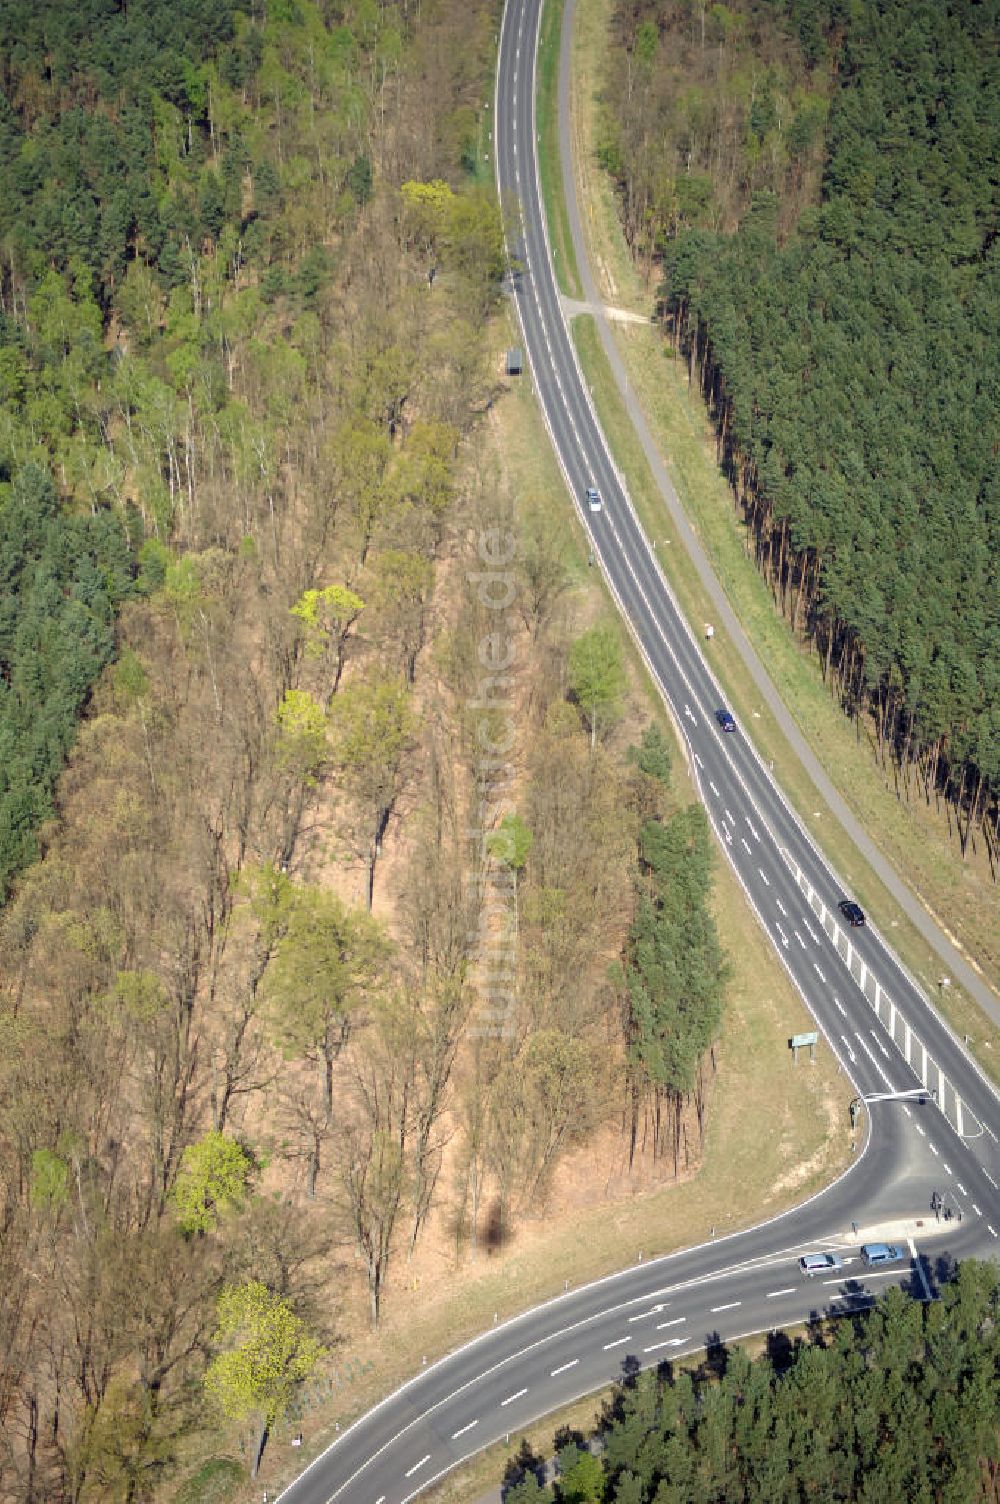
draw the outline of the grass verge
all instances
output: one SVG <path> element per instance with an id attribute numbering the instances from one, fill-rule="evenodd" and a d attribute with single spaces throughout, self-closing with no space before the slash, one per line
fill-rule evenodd
<path id="1" fill-rule="evenodd" d="M 768 587 L 747 554 L 728 490 L 714 462 L 714 445 L 701 404 L 688 390 L 683 364 L 672 359 L 659 331 L 645 325 L 615 326 L 614 333 L 635 389 L 658 436 L 678 494 L 749 637 L 781 689 L 783 699 L 854 812 L 946 929 L 991 972 L 1000 964 L 1000 893 L 984 871 L 961 861 L 933 812 L 898 800 L 890 776 L 875 764 L 865 738 L 840 712 L 823 682 L 815 655 L 795 641 L 773 604 Z M 939 992 L 940 960 L 868 866 L 827 808 L 743 671 L 733 646 L 718 629 L 708 656 L 763 755 L 774 762 L 776 773 L 808 829 L 896 946 L 905 961 L 994 1080 L 1000 1080 L 1000 1034 L 960 988 Z M 610 185 L 595 161 L 598 69 L 606 44 L 607 0 L 579 0 L 574 48 L 574 137 L 578 152 L 577 171 L 593 213 L 584 217 L 602 290 L 624 306 L 648 309 L 650 298 L 621 235 Z M 610 373 L 592 319 L 574 321 L 574 339 L 617 460 L 628 476 L 637 509 L 689 621 L 714 619 L 694 569 L 672 527 Z"/>
<path id="2" fill-rule="evenodd" d="M 562 187 L 558 124 L 558 79 L 563 0 L 547 0 L 542 15 L 537 66 L 537 103 L 536 108 L 538 139 L 537 149 L 544 208 L 557 279 L 562 292 L 569 297 L 582 298 L 582 290 Z"/>

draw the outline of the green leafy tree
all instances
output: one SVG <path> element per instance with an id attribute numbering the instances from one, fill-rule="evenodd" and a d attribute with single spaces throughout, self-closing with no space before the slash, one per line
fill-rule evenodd
<path id="1" fill-rule="evenodd" d="M 598 626 L 587 631 L 571 645 L 568 665 L 570 690 L 590 731 L 592 750 L 595 745 L 599 727 L 603 730 L 611 726 L 618 717 L 626 682 L 619 636 L 615 628 Z"/>
<path id="2" fill-rule="evenodd" d="M 334 761 L 359 810 L 358 843 L 368 863 L 367 902 L 371 909 L 376 864 L 401 777 L 403 753 L 412 738 L 414 722 L 409 693 L 400 678 L 385 676 L 352 683 L 338 695 L 331 709 L 330 720 Z"/>
<path id="3" fill-rule="evenodd" d="M 324 1350 L 286 1300 L 275 1295 L 259 1280 L 244 1284 L 226 1287 L 219 1299 L 215 1346 L 221 1349 L 211 1361 L 205 1375 L 205 1388 L 229 1419 L 236 1421 L 253 1419 L 261 1427 L 252 1465 L 255 1477 L 268 1432 L 287 1409 L 297 1387 L 312 1373 Z"/>
<path id="4" fill-rule="evenodd" d="M 215 1228 L 222 1213 L 242 1207 L 247 1195 L 253 1170 L 253 1159 L 246 1149 L 222 1133 L 212 1130 L 184 1150 L 171 1196 L 179 1226 L 186 1234 L 204 1234 Z"/>

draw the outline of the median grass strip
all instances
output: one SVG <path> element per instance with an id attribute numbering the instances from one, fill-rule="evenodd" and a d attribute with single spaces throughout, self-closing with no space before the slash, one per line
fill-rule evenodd
<path id="1" fill-rule="evenodd" d="M 573 298 L 582 298 L 582 291 L 562 187 L 558 126 L 558 79 L 563 0 L 547 0 L 542 16 L 537 67 L 537 149 L 544 208 L 557 280 L 563 294 Z"/>
<path id="2" fill-rule="evenodd" d="M 657 434 L 679 496 L 747 633 L 781 689 L 782 697 L 859 819 L 946 929 L 991 975 L 1000 965 L 1000 893 L 984 867 L 962 862 L 933 811 L 898 800 L 890 775 L 874 764 L 865 736 L 843 716 L 824 685 L 815 655 L 792 637 L 746 549 L 745 531 L 735 517 L 729 490 L 715 463 L 714 442 L 700 401 L 688 390 L 683 362 L 674 360 L 659 331 L 647 325 L 614 325 L 614 333 L 635 390 Z M 857 852 L 856 847 L 829 812 L 739 663 L 734 647 L 719 630 L 707 652 L 734 705 L 807 826 L 864 905 L 869 908 L 920 982 L 939 1002 L 953 1028 L 968 1039 L 985 1071 L 1000 1081 L 1000 1034 L 961 989 L 939 990 L 940 960 Z M 652 298 L 623 241 L 607 177 L 596 165 L 601 57 L 607 46 L 608 0 L 579 0 L 574 47 L 574 138 L 579 148 L 578 172 L 587 206 L 583 219 L 603 293 L 623 306 L 648 309 Z M 695 570 L 674 532 L 614 383 L 591 319 L 574 321 L 574 340 L 617 459 L 626 473 L 637 509 L 687 617 L 695 626 L 713 618 Z"/>

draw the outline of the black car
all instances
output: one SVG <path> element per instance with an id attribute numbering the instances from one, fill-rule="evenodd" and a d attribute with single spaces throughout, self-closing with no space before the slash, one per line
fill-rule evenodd
<path id="1" fill-rule="evenodd" d="M 864 912 L 857 903 L 852 900 L 845 899 L 840 901 L 838 907 L 845 920 L 853 927 L 860 927 L 865 925 L 866 919 Z"/>
<path id="2" fill-rule="evenodd" d="M 731 713 L 724 708 L 719 707 L 715 713 L 718 722 L 724 732 L 735 732 L 737 728 L 735 720 Z"/>

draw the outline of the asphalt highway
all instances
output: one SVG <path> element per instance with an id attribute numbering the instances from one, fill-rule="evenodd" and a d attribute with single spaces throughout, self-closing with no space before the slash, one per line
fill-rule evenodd
<path id="1" fill-rule="evenodd" d="M 1000 1215 L 1000 1101 L 960 1041 L 952 1034 L 873 925 L 851 930 L 836 910 L 844 889 L 800 825 L 742 729 L 726 734 L 716 720 L 721 694 L 645 539 L 594 415 L 563 315 L 545 231 L 536 156 L 535 63 L 541 0 L 507 0 L 500 39 L 495 116 L 496 168 L 502 196 L 518 205 L 521 226 L 511 282 L 531 371 L 553 445 L 600 567 L 683 738 L 716 836 L 765 932 L 816 1021 L 822 1048 L 832 1048 L 859 1096 L 922 1090 L 924 1100 L 870 1101 L 859 1123 L 857 1161 L 833 1186 L 777 1219 L 662 1259 L 651 1250 L 621 1250 L 628 1269 L 499 1325 L 426 1369 L 354 1424 L 280 1496 L 288 1504 L 404 1504 L 469 1455 L 632 1369 L 657 1364 L 739 1336 L 801 1322 L 816 1314 L 860 1308 L 893 1280 L 927 1298 L 958 1257 L 996 1257 Z M 858 1256 L 859 1240 L 880 1235 L 904 1245 L 905 1258 L 887 1269 L 865 1269 Z M 845 1262 L 835 1276 L 806 1280 L 797 1265 L 801 1253 L 834 1248 Z M 929 1209 L 933 1190 L 943 1194 L 954 1220 L 939 1223 Z M 591 484 L 602 492 L 603 511 L 589 512 L 583 497 Z M 779 1110 L 782 1061 L 775 1064 L 775 1109 Z M 767 1124 L 747 1123 L 747 1133 L 766 1131 Z"/>

